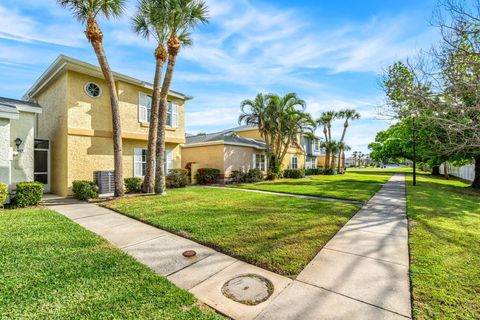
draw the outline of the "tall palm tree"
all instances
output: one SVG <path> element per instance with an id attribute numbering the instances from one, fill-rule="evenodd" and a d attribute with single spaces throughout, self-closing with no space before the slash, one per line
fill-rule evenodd
<path id="1" fill-rule="evenodd" d="M 353 120 L 357 120 L 360 119 L 360 113 L 359 113 L 354 109 L 342 109 L 344 110 L 340 110 L 337 114 L 337 118 L 340 119 L 345 119 L 344 124 L 342 135 L 340 141 L 340 147 L 344 146 L 343 145 L 347 129 L 349 126 L 349 121 Z M 338 154 L 339 159 L 340 158 L 341 154 L 344 150 L 343 151 L 341 147 Z M 340 161 L 338 161 L 338 171 L 340 171 Z"/>
<path id="2" fill-rule="evenodd" d="M 329 169 L 330 167 L 331 150 L 329 142 L 333 141 L 332 140 L 331 135 L 331 128 L 333 120 L 336 118 L 336 112 L 334 111 L 328 111 L 326 112 L 322 112 L 322 113 L 319 119 L 316 120 L 317 124 L 323 126 L 323 131 L 325 138 L 325 149 L 326 153 L 325 158 L 325 169 Z"/>
<path id="3" fill-rule="evenodd" d="M 134 32 L 147 39 L 152 38 L 156 41 L 157 45 L 154 51 L 154 56 L 156 63 L 153 86 L 153 90 L 148 138 L 148 148 L 145 177 L 144 177 L 143 192 L 148 193 L 154 192 L 155 155 L 156 155 L 158 123 L 160 104 L 160 96 L 163 66 L 167 58 L 167 53 L 165 48 L 165 44 L 167 40 L 169 31 L 167 23 L 167 12 L 168 7 L 165 1 L 159 0 L 139 0 L 137 7 L 137 12 L 132 19 L 132 25 Z"/>
<path id="4" fill-rule="evenodd" d="M 168 103 L 168 95 L 172 80 L 177 57 L 181 46 L 192 45 L 191 32 L 199 23 L 208 23 L 208 8 L 204 0 L 170 0 L 165 2 L 167 7 L 167 15 L 166 19 L 169 31 L 169 37 L 167 42 L 168 54 L 168 61 L 160 95 L 160 108 L 158 121 L 156 155 L 155 182 L 155 192 L 162 195 L 166 194 L 166 182 L 164 169 L 165 159 L 165 134 Z"/>
<path id="5" fill-rule="evenodd" d="M 91 44 L 97 57 L 101 69 L 109 90 L 112 118 L 112 132 L 114 156 L 114 170 L 115 196 L 120 197 L 124 195 L 122 152 L 122 133 L 117 91 L 115 81 L 106 56 L 103 45 L 103 33 L 97 22 L 97 17 L 102 16 L 108 19 L 120 17 L 124 11 L 125 0 L 56 0 L 59 5 L 70 10 L 75 18 L 86 25 L 85 36 Z"/>

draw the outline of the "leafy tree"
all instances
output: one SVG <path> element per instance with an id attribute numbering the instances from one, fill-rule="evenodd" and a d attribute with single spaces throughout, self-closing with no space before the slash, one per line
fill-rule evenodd
<path id="1" fill-rule="evenodd" d="M 85 36 L 91 44 L 97 57 L 101 69 L 109 90 L 112 118 L 112 132 L 114 155 L 114 174 L 115 196 L 120 197 L 124 195 L 123 176 L 122 149 L 122 143 L 121 124 L 118 98 L 115 81 L 106 56 L 103 45 L 103 33 L 98 24 L 97 18 L 102 16 L 108 19 L 112 18 L 116 18 L 122 15 L 124 11 L 125 0 L 56 0 L 59 5 L 70 10 L 75 18 L 86 25 Z"/>
<path id="2" fill-rule="evenodd" d="M 309 113 L 305 113 L 306 105 L 304 100 L 299 99 L 295 93 L 289 93 L 284 96 L 280 96 L 276 94 L 265 94 L 258 93 L 254 100 L 246 100 L 241 103 L 241 114 L 239 118 L 239 123 L 256 126 L 266 144 L 266 148 L 267 158 L 269 159 L 268 174 L 270 178 L 274 178 L 280 174 L 281 166 L 289 148 L 293 145 L 300 147 L 299 142 L 299 137 L 305 132 L 313 132 L 314 122 Z"/>
<path id="3" fill-rule="evenodd" d="M 154 78 L 151 110 L 148 139 L 148 149 L 145 175 L 143 185 L 143 192 L 148 193 L 154 192 L 154 169 L 157 139 L 158 123 L 160 104 L 160 96 L 163 66 L 167 58 L 167 53 L 165 47 L 169 32 L 167 23 L 168 11 L 168 7 L 165 1 L 161 0 L 140 0 L 137 5 L 137 13 L 132 19 L 132 25 L 134 32 L 147 39 L 151 38 L 155 39 L 157 45 L 154 51 L 154 56 L 156 63 Z"/>
<path id="4" fill-rule="evenodd" d="M 199 23 L 208 23 L 208 8 L 204 0 L 169 0 L 164 2 L 167 8 L 165 19 L 168 28 L 169 36 L 167 43 L 168 61 L 166 70 L 160 94 L 160 101 L 157 131 L 157 142 L 155 158 L 156 158 L 155 177 L 155 192 L 162 195 L 166 194 L 166 181 L 164 169 L 165 159 L 165 136 L 166 122 L 168 107 L 168 95 L 173 77 L 177 57 L 182 46 L 192 45 L 191 32 Z"/>

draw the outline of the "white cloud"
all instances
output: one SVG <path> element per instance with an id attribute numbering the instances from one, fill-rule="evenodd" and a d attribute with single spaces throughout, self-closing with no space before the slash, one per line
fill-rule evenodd
<path id="1" fill-rule="evenodd" d="M 84 36 L 82 31 L 77 26 L 70 24 L 49 24 L 38 21 L 31 17 L 24 15 L 18 11 L 0 5 L 0 15 L 3 19 L 0 19 L 0 38 L 21 42 L 40 42 L 57 45 L 66 46 L 82 46 Z"/>

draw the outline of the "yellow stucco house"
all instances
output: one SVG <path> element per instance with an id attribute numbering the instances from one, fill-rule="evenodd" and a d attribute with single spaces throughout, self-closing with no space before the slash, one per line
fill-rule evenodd
<path id="1" fill-rule="evenodd" d="M 66 56 L 60 55 L 41 76 L 22 98 L 36 102 L 43 106 L 43 113 L 36 116 L 36 137 L 50 141 L 50 169 L 47 190 L 60 195 L 67 195 L 71 193 L 71 188 L 73 180 L 93 180 L 95 171 L 108 171 L 114 168 L 112 135 L 111 112 L 108 90 L 101 71 L 99 67 Z M 145 167 L 152 88 L 152 84 L 118 73 L 114 73 L 118 92 L 121 117 L 123 145 L 123 159 L 124 177 L 143 176 Z M 185 143 L 185 103 L 190 97 L 172 90 L 169 95 L 169 106 L 167 120 L 166 147 L 166 169 L 181 168 L 180 144 Z"/>
<path id="2" fill-rule="evenodd" d="M 237 170 L 246 171 L 252 168 L 258 168 L 266 173 L 267 167 L 267 160 L 265 157 L 265 143 L 257 127 L 245 125 L 215 133 L 192 135 L 186 137 L 186 142 L 182 147 L 182 164 L 184 167 L 188 164 L 193 163 L 198 164 L 197 168 L 202 167 L 206 167 L 215 168 L 220 170 L 221 178 L 228 179 L 233 170 Z M 282 169 L 308 169 L 317 167 L 317 157 L 323 154 L 320 145 L 320 139 L 316 138 L 299 137 L 298 141 L 290 146 L 284 159 L 282 165 Z"/>

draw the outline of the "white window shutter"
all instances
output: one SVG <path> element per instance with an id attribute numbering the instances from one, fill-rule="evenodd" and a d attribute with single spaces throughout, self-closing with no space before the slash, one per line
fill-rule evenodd
<path id="1" fill-rule="evenodd" d="M 174 128 L 178 128 L 178 123 L 179 117 L 178 112 L 179 108 L 177 103 L 176 102 L 172 102 L 172 125 Z"/>
<path id="2" fill-rule="evenodd" d="M 147 119 L 147 96 L 145 93 L 139 92 L 139 122 L 149 122 L 149 119 Z"/>
<path id="3" fill-rule="evenodd" d="M 252 169 L 255 169 L 256 167 L 256 155 L 254 152 L 252 162 Z"/>
<path id="4" fill-rule="evenodd" d="M 140 148 L 134 148 L 134 177 L 142 177 L 142 149 Z"/>

